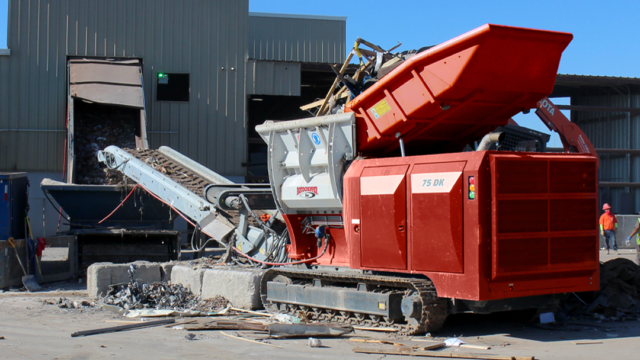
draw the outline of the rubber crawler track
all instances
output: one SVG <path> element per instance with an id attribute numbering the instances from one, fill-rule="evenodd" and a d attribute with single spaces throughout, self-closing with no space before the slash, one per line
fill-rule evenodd
<path id="1" fill-rule="evenodd" d="M 412 291 L 419 295 L 422 301 L 422 314 L 418 324 L 376 322 L 362 317 L 357 318 L 353 312 L 346 313 L 322 309 L 320 313 L 312 311 L 305 307 L 288 304 L 291 314 L 301 312 L 315 321 L 376 327 L 380 326 L 397 328 L 399 335 L 416 335 L 438 331 L 443 325 L 448 314 L 447 299 L 438 298 L 434 287 L 431 281 L 423 279 L 357 274 L 333 273 L 304 270 L 278 268 L 268 270 L 263 277 L 261 285 L 261 299 L 265 309 L 272 313 L 278 312 L 278 306 L 267 299 L 267 283 L 280 275 L 294 280 L 311 281 L 315 279 L 322 279 L 337 282 L 363 283 L 385 287 L 390 290 L 401 291 Z M 341 313 L 340 317 L 335 313 Z"/>

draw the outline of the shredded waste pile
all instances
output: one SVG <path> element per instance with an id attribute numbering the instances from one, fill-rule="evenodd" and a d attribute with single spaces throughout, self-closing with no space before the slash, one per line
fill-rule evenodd
<path id="1" fill-rule="evenodd" d="M 630 260 L 623 258 L 616 258 L 600 265 L 600 290 L 595 298 L 587 308 L 587 311 L 594 312 L 599 312 L 608 310 L 613 310 L 624 313 L 635 313 L 640 312 L 640 266 Z"/>
<path id="2" fill-rule="evenodd" d="M 74 127 L 75 125 L 76 183 L 85 184 L 115 185 L 123 183 L 123 175 L 120 171 L 107 169 L 105 165 L 99 162 L 97 158 L 97 151 L 101 150 L 110 145 L 115 145 L 121 148 L 135 148 L 136 127 L 140 120 L 136 116 L 136 111 L 119 107 L 93 104 L 83 104 L 82 108 L 75 111 Z"/>
<path id="3" fill-rule="evenodd" d="M 602 320 L 620 321 L 625 320 L 636 320 L 640 315 L 640 266 L 630 260 L 623 258 L 617 258 L 600 264 L 600 291 L 569 294 L 562 303 L 562 312 L 555 316 L 561 321 L 565 315 L 587 315 Z"/>
<path id="4" fill-rule="evenodd" d="M 128 283 L 111 285 L 106 296 L 103 300 L 103 304 L 119 306 L 125 310 L 146 309 L 186 311 L 199 311 L 203 312 L 216 311 L 225 308 L 229 302 L 223 297 L 218 297 L 208 300 L 201 300 L 199 296 L 192 293 L 191 290 L 179 284 L 170 284 L 165 282 L 145 284 L 139 284 L 135 279 L 135 267 L 131 265 L 128 271 L 130 280 Z"/>

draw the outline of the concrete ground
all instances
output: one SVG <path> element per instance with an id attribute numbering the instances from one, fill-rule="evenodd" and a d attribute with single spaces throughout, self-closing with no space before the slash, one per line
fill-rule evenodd
<path id="1" fill-rule="evenodd" d="M 31 294 L 11 292 L 0 293 L 0 338 L 0 359 L 167 359 L 182 357 L 190 359 L 301 359 L 305 358 L 368 359 L 400 359 L 400 356 L 352 353 L 354 347 L 382 348 L 393 349 L 391 345 L 364 344 L 349 341 L 349 337 L 383 339 L 408 345 L 426 345 L 414 340 L 426 338 L 398 338 L 380 333 L 357 331 L 352 335 L 337 339 L 322 339 L 324 348 L 309 348 L 306 339 L 268 340 L 270 345 L 282 346 L 281 348 L 229 338 L 218 331 L 192 331 L 196 336 L 194 340 L 186 340 L 187 331 L 161 327 L 72 338 L 71 332 L 121 325 L 115 321 L 130 320 L 99 309 L 71 310 L 44 303 L 45 299 L 58 299 L 62 297 L 72 300 L 87 299 L 82 283 L 66 283 L 63 290 L 57 289 L 59 283 L 49 287 L 46 292 Z M 532 312 L 512 312 L 487 315 L 451 315 L 442 331 L 434 335 L 440 340 L 449 337 L 458 337 L 470 344 L 491 346 L 490 350 L 462 348 L 449 348 L 442 350 L 443 354 L 454 353 L 512 356 L 533 356 L 537 359 L 637 359 L 640 352 L 640 320 L 610 322 L 589 318 L 572 319 L 562 327 L 541 328 L 530 320 Z M 227 331 L 247 339 L 260 339 L 260 335 L 249 332 Z M 620 256 L 635 259 L 635 253 L 623 249 Z M 601 251 L 601 258 L 604 262 L 614 256 Z M 575 341 L 596 341 L 590 345 L 576 345 Z"/>

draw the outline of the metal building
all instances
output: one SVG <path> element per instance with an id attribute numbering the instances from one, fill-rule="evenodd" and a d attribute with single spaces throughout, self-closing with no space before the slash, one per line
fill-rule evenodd
<path id="1" fill-rule="evenodd" d="M 599 178 L 600 186 L 600 203 L 610 203 L 617 214 L 631 214 L 640 212 L 640 78 L 574 75 L 558 74 L 552 97 L 571 97 L 571 105 L 559 105 L 561 109 L 571 110 L 571 121 L 576 123 L 586 134 L 596 149 L 600 158 Z"/>
<path id="2" fill-rule="evenodd" d="M 327 63 L 341 63 L 345 57 L 346 18 L 248 13 L 248 0 L 135 0 L 9 0 L 8 50 L 0 52 L 0 154 L 0 171 L 28 171 L 31 183 L 31 218 L 43 219 L 41 228 L 33 231 L 39 236 L 58 224 L 58 215 L 45 202 L 38 185 L 43 177 L 62 180 L 65 156 L 68 81 L 67 61 L 72 58 L 132 58 L 141 60 L 148 141 L 151 148 L 168 145 L 215 171 L 236 181 L 244 179 L 251 164 L 249 98 L 261 95 L 301 99 L 303 103 L 317 95 L 301 91 L 307 87 L 316 88 L 319 95 L 326 86 L 324 76 L 332 75 Z M 187 75 L 188 91 L 186 99 L 159 100 L 157 84 L 162 74 Z"/>

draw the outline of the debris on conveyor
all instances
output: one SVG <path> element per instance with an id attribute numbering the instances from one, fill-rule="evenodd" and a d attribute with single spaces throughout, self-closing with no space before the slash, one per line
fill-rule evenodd
<path id="1" fill-rule="evenodd" d="M 136 134 L 139 118 L 136 118 L 136 113 L 122 107 L 93 104 L 83 104 L 83 111 L 76 111 L 74 122 L 75 129 L 76 179 L 77 184 L 115 185 L 123 183 L 124 177 L 120 171 L 107 169 L 105 165 L 98 161 L 96 153 L 110 145 L 116 145 L 121 148 L 130 149 L 135 149 Z"/>
<path id="2" fill-rule="evenodd" d="M 158 150 L 144 149 L 133 149 L 120 147 L 124 150 L 153 168 L 154 169 L 162 173 L 188 190 L 200 196 L 202 196 L 205 187 L 211 183 L 189 170 L 172 161 L 165 156 Z"/>

